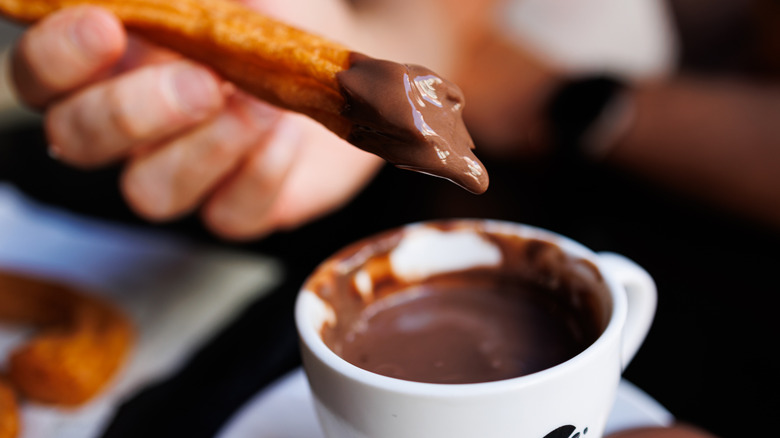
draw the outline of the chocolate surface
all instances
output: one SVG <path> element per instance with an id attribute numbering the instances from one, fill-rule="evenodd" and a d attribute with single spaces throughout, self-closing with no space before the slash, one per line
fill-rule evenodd
<path id="1" fill-rule="evenodd" d="M 564 362 L 582 351 L 595 340 L 597 333 L 588 314 L 581 315 L 566 297 L 527 283 L 503 284 L 492 279 L 482 279 L 438 281 L 411 288 L 379 301 L 366 308 L 358 320 L 342 339 L 336 340 L 333 346 L 345 360 L 364 369 L 388 376 L 408 380 L 433 383 L 471 383 L 500 380 L 534 373 Z"/>
<path id="2" fill-rule="evenodd" d="M 567 255 L 556 246 L 543 241 L 501 234 L 481 233 L 482 237 L 500 249 L 502 256 L 500 266 L 478 267 L 436 274 L 419 281 L 400 279 L 393 270 L 391 253 L 403 239 L 403 232 L 389 232 L 370 241 L 347 248 L 315 272 L 308 285 L 338 315 L 335 321 L 322 327 L 322 339 L 335 353 L 354 365 L 376 373 L 407 380 L 435 383 L 469 383 L 499 380 L 533 373 L 566 361 L 587 348 L 603 332 L 609 318 L 610 298 L 598 270 L 590 262 Z"/>
<path id="3" fill-rule="evenodd" d="M 472 152 L 474 145 L 462 119 L 464 96 L 458 87 L 424 67 L 413 65 L 405 65 L 373 58 L 354 52 L 351 57 L 350 67 L 337 75 L 347 104 L 342 114 L 354 124 L 347 140 L 354 145 L 366 151 L 377 155 L 398 167 L 445 178 L 474 193 L 483 193 L 488 188 L 488 176 L 485 168 Z"/>

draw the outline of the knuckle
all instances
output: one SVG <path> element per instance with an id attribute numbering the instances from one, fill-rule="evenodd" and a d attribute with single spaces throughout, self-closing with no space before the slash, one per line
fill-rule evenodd
<path id="1" fill-rule="evenodd" d="M 130 143 L 144 143 L 153 139 L 167 136 L 179 131 L 192 127 L 203 120 L 193 120 L 179 112 L 166 101 L 166 92 L 160 88 L 162 75 L 165 69 L 161 65 L 147 68 L 143 68 L 118 78 L 110 83 L 104 93 L 102 106 L 109 111 L 106 115 L 109 130 L 123 140 Z"/>
<path id="2" fill-rule="evenodd" d="M 50 143 L 56 145 L 61 152 L 61 158 L 70 164 L 80 167 L 89 168 L 102 164 L 106 160 L 105 136 L 100 131 L 99 122 L 95 120 L 94 113 L 89 96 L 81 96 L 62 102 L 52 107 L 46 112 L 45 123 L 46 130 Z"/>
<path id="3" fill-rule="evenodd" d="M 235 160 L 238 156 L 241 150 L 241 146 L 238 141 L 223 136 L 213 139 L 212 143 L 209 147 L 204 157 L 204 164 L 209 165 L 208 163 L 216 164 L 217 163 L 229 163 Z"/>
<path id="4" fill-rule="evenodd" d="M 148 131 L 138 121 L 143 119 L 136 114 L 139 108 L 132 105 L 128 104 L 131 100 L 126 97 L 126 87 L 121 86 L 121 84 L 115 84 L 115 86 L 107 88 L 105 99 L 105 109 L 107 112 L 108 120 L 113 132 L 119 137 L 134 142 L 143 140 Z"/>
<path id="5" fill-rule="evenodd" d="M 82 140 L 90 129 L 81 109 L 66 106 L 64 107 L 55 107 L 46 112 L 44 116 L 44 128 L 49 144 L 55 145 L 58 151 L 58 158 L 71 165 L 81 168 L 88 168 L 96 166 L 100 161 L 94 149 L 93 144 Z"/>
<path id="6" fill-rule="evenodd" d="M 194 167 L 206 172 L 216 169 L 233 169 L 253 146 L 257 145 L 261 142 L 263 135 L 250 123 L 244 120 L 238 115 L 231 111 L 226 111 L 204 130 L 203 139 L 204 145 L 197 154 L 197 163 Z"/>

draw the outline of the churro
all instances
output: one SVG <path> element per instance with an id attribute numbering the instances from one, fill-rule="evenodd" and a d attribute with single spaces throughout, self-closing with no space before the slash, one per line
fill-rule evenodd
<path id="1" fill-rule="evenodd" d="M 123 364 L 133 343 L 134 332 L 130 322 L 122 312 L 96 296 L 61 285 L 13 274 L 0 274 L 0 320 L 4 323 L 29 325 L 37 330 L 32 337 L 13 351 L 8 359 L 7 384 L 0 383 L 0 431 L 13 429 L 13 418 L 4 416 L 3 404 L 9 406 L 8 415 L 12 415 L 15 408 L 14 391 L 26 399 L 43 403 L 67 406 L 79 405 L 91 399 L 104 389 Z"/>
<path id="2" fill-rule="evenodd" d="M 0 377 L 0 438 L 15 438 L 19 432 L 19 418 L 18 407 L 15 393 L 7 381 Z"/>
<path id="3" fill-rule="evenodd" d="M 32 23 L 59 9 L 84 4 L 100 6 L 114 13 L 128 29 L 155 43 L 209 66 L 242 89 L 277 106 L 307 115 L 357 147 L 379 156 L 399 167 L 446 178 L 474 193 L 487 190 L 488 178 L 485 168 L 472 152 L 474 146 L 461 117 L 465 99 L 457 86 L 423 67 L 375 59 L 353 51 L 342 45 L 271 19 L 238 3 L 227 0 L 0 0 L 0 13 L 21 22 Z"/>

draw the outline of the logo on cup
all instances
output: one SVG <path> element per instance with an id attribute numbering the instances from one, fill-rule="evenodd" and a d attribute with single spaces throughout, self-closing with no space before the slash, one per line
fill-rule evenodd
<path id="1" fill-rule="evenodd" d="M 580 432 L 573 434 L 577 427 L 570 425 L 562 426 L 547 434 L 544 438 L 580 438 Z M 588 428 L 586 427 L 582 433 L 584 435 L 588 433 Z"/>

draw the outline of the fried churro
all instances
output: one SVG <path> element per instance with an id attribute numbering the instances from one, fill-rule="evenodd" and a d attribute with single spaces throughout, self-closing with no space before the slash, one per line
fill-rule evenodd
<path id="1" fill-rule="evenodd" d="M 77 406 L 91 399 L 104 389 L 123 364 L 133 343 L 134 331 L 129 321 L 122 312 L 98 297 L 58 284 L 9 273 L 0 273 L 0 319 L 3 323 L 29 325 L 37 330 L 33 336 L 13 351 L 8 359 L 7 381 L 0 380 L 0 438 L 15 436 L 10 431 L 19 429 L 14 392 L 18 392 L 23 398 L 38 402 L 66 406 Z"/>
<path id="2" fill-rule="evenodd" d="M 209 66 L 242 89 L 277 106 L 307 115 L 350 143 L 399 167 L 446 178 L 474 193 L 483 193 L 488 187 L 488 177 L 485 168 L 472 152 L 474 147 L 461 116 L 465 98 L 458 87 L 424 67 L 375 59 L 353 51 L 342 45 L 271 19 L 238 3 L 227 0 L 0 0 L 0 13 L 21 22 L 32 23 L 61 8 L 85 4 L 103 7 L 116 15 L 128 29 L 155 43 Z"/>
<path id="3" fill-rule="evenodd" d="M 15 438 L 18 434 L 20 429 L 19 424 L 19 418 L 18 407 L 15 393 L 6 380 L 0 377 L 0 438 Z"/>

